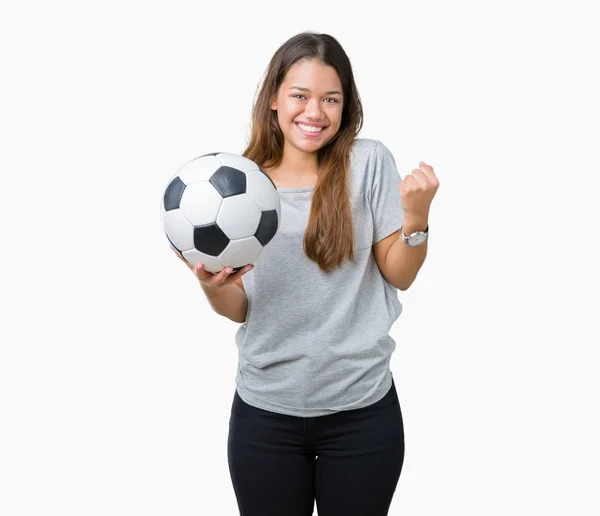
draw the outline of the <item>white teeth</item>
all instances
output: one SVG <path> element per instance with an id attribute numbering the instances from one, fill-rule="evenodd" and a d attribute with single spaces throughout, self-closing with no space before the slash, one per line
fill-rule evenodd
<path id="1" fill-rule="evenodd" d="M 321 132 L 323 128 L 321 127 L 315 127 L 307 126 L 302 124 L 298 124 L 299 127 L 303 130 L 309 132 L 315 132 L 313 133 Z"/>

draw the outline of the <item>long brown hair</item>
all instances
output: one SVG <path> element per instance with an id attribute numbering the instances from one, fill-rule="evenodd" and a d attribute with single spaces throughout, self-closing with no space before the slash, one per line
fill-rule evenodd
<path id="1" fill-rule="evenodd" d="M 343 108 L 340 128 L 334 137 L 322 148 L 317 151 L 318 179 L 313 192 L 310 214 L 304 237 L 304 253 L 326 273 L 342 265 L 346 258 L 354 260 L 354 239 L 351 207 L 349 197 L 349 177 L 350 151 L 363 123 L 363 110 L 355 82 L 349 58 L 338 41 L 330 35 L 310 32 L 303 32 L 292 37 L 275 52 L 268 66 L 253 107 L 251 136 L 247 148 L 242 154 L 262 167 L 269 168 L 280 164 L 283 156 L 284 137 L 275 112 L 270 107 L 271 99 L 275 96 L 289 69 L 297 62 L 304 59 L 316 59 L 336 70 L 341 82 L 343 91 Z"/>

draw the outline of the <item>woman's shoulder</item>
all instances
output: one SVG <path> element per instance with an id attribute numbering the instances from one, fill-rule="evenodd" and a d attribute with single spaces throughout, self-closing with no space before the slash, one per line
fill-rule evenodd
<path id="1" fill-rule="evenodd" d="M 377 147 L 381 142 L 378 140 L 370 138 L 356 138 L 353 143 L 352 148 L 352 153 L 355 155 L 367 155 L 375 151 Z"/>
<path id="2" fill-rule="evenodd" d="M 372 170 L 376 161 L 374 156 L 381 141 L 369 138 L 355 138 L 351 151 L 350 170 L 350 190 L 353 197 L 370 189 L 373 175 Z"/>
<path id="3" fill-rule="evenodd" d="M 358 138 L 354 140 L 351 152 L 351 159 L 354 161 L 355 165 L 362 166 L 373 166 L 375 162 L 380 161 L 395 160 L 392 153 L 388 147 L 380 140 L 369 138 Z"/>
<path id="4" fill-rule="evenodd" d="M 370 138 L 356 138 L 353 143 L 351 154 L 351 167 L 350 165 L 351 188 L 353 192 L 362 192 L 372 190 L 374 183 L 379 180 L 382 171 L 394 170 L 395 164 L 395 159 L 391 151 L 381 140 Z"/>
<path id="5" fill-rule="evenodd" d="M 394 159 L 392 152 L 381 140 L 370 138 L 355 138 L 351 151 L 351 157 L 355 162 L 363 165 L 372 164 L 373 160 L 381 160 Z"/>

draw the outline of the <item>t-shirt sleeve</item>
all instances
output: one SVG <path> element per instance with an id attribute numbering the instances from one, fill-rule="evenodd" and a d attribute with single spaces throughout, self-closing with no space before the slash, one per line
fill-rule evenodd
<path id="1" fill-rule="evenodd" d="M 401 228 L 404 218 L 404 213 L 400 197 L 399 183 L 401 178 L 396 166 L 395 160 L 392 154 L 383 143 L 377 142 L 373 152 L 372 169 L 372 183 L 370 195 L 370 203 L 373 220 L 373 245 Z"/>

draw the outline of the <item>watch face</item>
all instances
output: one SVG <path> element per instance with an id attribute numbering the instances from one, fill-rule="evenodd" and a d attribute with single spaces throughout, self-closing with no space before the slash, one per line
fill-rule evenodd
<path id="1" fill-rule="evenodd" d="M 427 235 L 423 234 L 418 234 L 408 239 L 408 243 L 410 246 L 414 246 L 419 245 L 423 243 L 427 240 Z"/>

